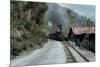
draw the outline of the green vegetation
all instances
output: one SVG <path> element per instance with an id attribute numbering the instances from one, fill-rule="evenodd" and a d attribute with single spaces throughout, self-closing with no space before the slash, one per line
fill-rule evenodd
<path id="1" fill-rule="evenodd" d="M 84 37 L 83 41 L 80 43 L 80 47 L 83 47 L 89 50 L 90 46 L 89 41 L 89 34 L 86 34 Z"/>
<path id="2" fill-rule="evenodd" d="M 46 39 L 48 33 L 47 28 L 47 21 L 43 18 L 45 18 L 45 12 L 47 11 L 48 7 L 46 3 L 31 2 L 23 1 L 11 1 L 11 22 L 10 26 L 11 24 L 10 28 L 11 27 L 10 33 L 11 35 L 10 37 L 11 41 L 10 39 L 11 45 L 11 59 L 12 59 L 19 55 L 24 51 L 29 51 L 35 49 L 40 48 L 44 45 L 41 44 L 47 41 L 47 37 Z"/>
<path id="3" fill-rule="evenodd" d="M 68 35 L 70 27 L 66 27 L 63 32 L 64 37 L 68 37 Z"/>
<path id="4" fill-rule="evenodd" d="M 67 17 L 69 20 L 69 27 L 70 25 L 73 26 L 94 26 L 94 22 L 90 19 L 86 17 L 82 16 L 81 16 L 72 10 L 67 8 L 66 13 L 67 11 Z"/>

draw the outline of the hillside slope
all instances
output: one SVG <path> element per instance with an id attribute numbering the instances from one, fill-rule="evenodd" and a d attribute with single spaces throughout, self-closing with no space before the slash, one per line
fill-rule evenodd
<path id="1" fill-rule="evenodd" d="M 46 3 L 31 2 L 23 1 L 11 1 L 11 25 L 10 29 L 11 28 L 10 32 L 11 36 L 10 35 L 11 43 L 11 59 L 12 59 L 19 55 L 24 51 L 30 51 L 30 50 L 39 48 L 43 46 L 42 43 L 46 41 L 47 39 L 46 40 L 47 32 L 47 20 L 46 22 L 44 18 L 45 14 L 46 10 L 47 12 L 48 7 Z"/>

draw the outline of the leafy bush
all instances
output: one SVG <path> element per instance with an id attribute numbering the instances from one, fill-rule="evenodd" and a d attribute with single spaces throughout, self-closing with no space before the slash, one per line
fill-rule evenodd
<path id="1" fill-rule="evenodd" d="M 84 37 L 83 41 L 81 42 L 80 46 L 85 48 L 88 49 L 90 48 L 89 39 L 89 35 L 87 33 Z"/>

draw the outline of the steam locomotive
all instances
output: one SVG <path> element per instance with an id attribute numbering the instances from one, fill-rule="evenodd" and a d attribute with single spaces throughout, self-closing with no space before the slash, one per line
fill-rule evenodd
<path id="1" fill-rule="evenodd" d="M 64 39 L 63 34 L 60 32 L 57 32 L 49 34 L 49 39 L 55 39 L 53 40 L 63 41 Z"/>
<path id="2" fill-rule="evenodd" d="M 64 37 L 62 31 L 62 25 L 60 25 L 62 24 L 58 25 L 58 30 L 54 33 L 50 33 L 49 35 L 49 39 L 55 39 L 53 40 L 63 41 L 64 39 Z"/>

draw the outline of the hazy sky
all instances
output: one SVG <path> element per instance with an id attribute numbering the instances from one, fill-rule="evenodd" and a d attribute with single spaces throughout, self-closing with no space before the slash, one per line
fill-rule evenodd
<path id="1" fill-rule="evenodd" d="M 70 8 L 71 9 L 76 12 L 80 15 L 87 17 L 94 21 L 95 21 L 95 6 L 93 5 L 82 5 L 72 4 L 74 5 L 70 4 L 58 4 L 64 7 Z"/>

